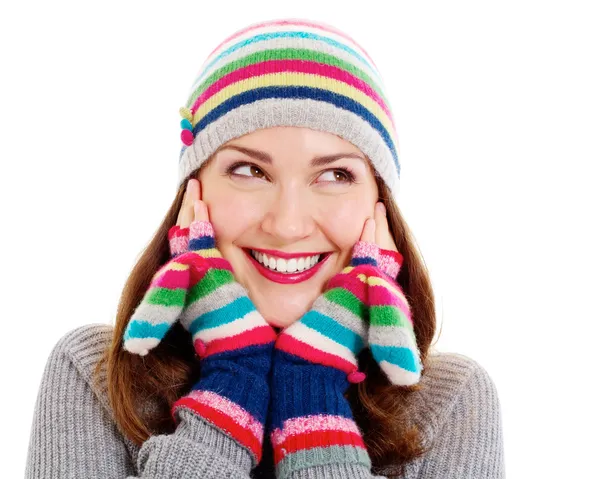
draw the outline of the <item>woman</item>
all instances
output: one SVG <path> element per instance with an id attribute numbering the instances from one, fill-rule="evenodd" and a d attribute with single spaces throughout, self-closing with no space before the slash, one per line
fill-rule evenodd
<path id="1" fill-rule="evenodd" d="M 254 24 L 230 36 L 210 54 L 194 83 L 186 107 L 181 109 L 182 147 L 179 164 L 179 191 L 159 230 L 132 271 L 121 298 L 115 327 L 88 324 L 69 333 L 56 344 L 47 365 L 36 406 L 26 477 L 309 477 L 504 478 L 502 434 L 497 390 L 481 365 L 460 354 L 434 354 L 431 344 L 435 330 L 434 300 L 427 272 L 395 202 L 400 170 L 393 120 L 377 71 L 370 57 L 349 36 L 329 26 L 297 19 Z"/>

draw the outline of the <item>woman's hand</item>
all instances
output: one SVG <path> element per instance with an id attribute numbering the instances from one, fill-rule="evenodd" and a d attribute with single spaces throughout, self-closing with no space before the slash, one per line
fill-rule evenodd
<path id="1" fill-rule="evenodd" d="M 175 225 L 169 229 L 168 236 L 171 258 L 174 258 L 188 251 L 189 233 L 189 227 L 196 215 L 195 208 L 196 202 L 202 200 L 202 193 L 200 181 L 193 178 L 188 181 L 183 201 L 179 211 L 177 220 Z M 197 216 L 202 220 L 209 220 L 207 206 L 202 202 L 201 210 Z"/>
<path id="2" fill-rule="evenodd" d="M 202 200 L 202 192 L 200 183 L 197 179 L 193 178 L 188 181 L 184 198 L 178 216 L 176 225 L 181 228 L 188 228 L 195 218 L 195 211 L 194 207 L 196 200 Z M 208 212 L 206 212 L 206 216 L 205 220 L 209 220 L 208 216 Z"/>
<path id="3" fill-rule="evenodd" d="M 377 244 L 380 249 L 398 252 L 397 248 L 388 225 L 386 211 L 384 204 L 382 202 L 378 202 L 375 207 L 373 218 L 366 221 L 372 221 L 375 225 L 370 227 L 367 231 L 363 231 L 362 241 L 366 241 Z"/>
<path id="4" fill-rule="evenodd" d="M 384 211 L 376 209 L 374 217 L 366 220 L 359 240 L 354 246 L 350 265 L 330 279 L 323 294 L 317 298 L 311 309 L 297 321 L 283 330 L 276 340 L 271 377 L 271 418 L 268 431 L 274 451 L 276 470 L 289 472 L 306 469 L 307 457 L 319 457 L 319 465 L 343 463 L 349 468 L 361 463 L 367 471 L 372 468 L 360 430 L 353 419 L 353 413 L 344 394 L 350 382 L 357 383 L 366 377 L 358 369 L 358 355 L 363 348 L 370 347 L 374 358 L 393 384 L 409 385 L 419 382 L 421 367 L 408 304 L 400 286 L 380 265 L 383 251 L 401 256 L 395 246 Z"/>
<path id="5" fill-rule="evenodd" d="M 231 264 L 224 258 L 216 247 L 214 230 L 210 221 L 207 206 L 200 198 L 200 183 L 193 178 L 179 214 L 180 226 L 175 224 L 169 233 L 171 247 L 177 241 L 177 247 L 173 257 L 154 275 L 149 288 L 130 320 L 124 335 L 124 348 L 132 353 L 144 355 L 159 344 L 173 324 L 178 321 L 192 336 L 192 341 L 199 358 L 242 348 L 274 343 L 275 333 L 252 303 L 245 289 L 235 280 Z"/>
<path id="6" fill-rule="evenodd" d="M 379 249 L 379 255 L 378 264 L 379 268 L 391 278 L 396 280 L 403 262 L 403 256 L 399 253 L 389 227 L 385 207 L 380 201 L 376 205 L 374 215 L 374 224 L 375 222 L 374 233 L 372 225 L 368 233 L 363 232 L 361 240 L 376 244 Z"/>
<path id="7" fill-rule="evenodd" d="M 397 275 L 403 257 L 395 246 L 384 211 L 377 207 L 373 217 L 366 220 L 359 240 L 354 246 L 349 265 L 329 280 L 323 293 L 316 300 L 311 309 L 297 321 L 283 330 L 276 341 L 275 349 L 312 363 L 334 367 L 344 372 L 350 382 L 360 382 L 365 376 L 358 371 L 358 355 L 363 348 L 370 347 L 373 355 L 392 383 L 407 385 L 419 382 L 421 368 L 412 321 L 410 307 L 402 289 L 391 274 L 382 265 L 389 267 L 394 263 Z M 399 261 L 386 263 L 387 259 L 396 257 Z"/>

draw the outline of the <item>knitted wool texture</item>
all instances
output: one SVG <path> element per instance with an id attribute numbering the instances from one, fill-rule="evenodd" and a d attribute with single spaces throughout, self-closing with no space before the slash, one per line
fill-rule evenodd
<path id="1" fill-rule="evenodd" d="M 346 372 L 350 381 L 359 382 L 357 355 L 368 344 L 374 358 L 393 384 L 410 385 L 418 382 L 422 368 L 414 331 L 410 306 L 401 288 L 395 280 L 403 260 L 401 253 L 380 248 L 376 245 L 360 241 L 354 246 L 350 265 L 329 281 L 326 291 L 315 303 L 311 309 L 279 339 L 287 342 L 284 349 L 311 360 L 319 357 L 321 362 Z M 211 274 L 211 290 L 220 291 L 238 286 L 243 294 L 224 296 L 216 293 L 206 298 L 192 287 L 184 311 L 182 305 L 184 300 L 177 296 L 181 309 L 162 309 L 162 315 L 155 314 L 153 308 L 146 314 L 144 305 L 163 291 L 159 278 L 154 280 L 146 296 L 132 317 L 125 334 L 125 348 L 141 355 L 142 349 L 155 347 L 181 313 L 181 322 L 190 330 L 197 351 L 206 354 L 202 339 L 214 339 L 211 329 L 219 325 L 206 319 L 208 312 L 217 308 L 213 303 L 217 297 L 219 310 L 232 317 L 240 317 L 249 313 L 259 316 L 245 292 L 233 278 L 230 264 L 222 258 L 217 249 L 212 248 L 201 253 L 216 257 Z M 214 241 L 212 228 L 209 222 L 194 222 L 190 228 L 172 227 L 169 232 L 169 241 L 172 259 L 164 268 L 188 252 L 188 236 L 202 235 L 202 227 L 210 230 L 209 240 Z M 217 327 L 219 341 L 209 346 L 209 352 L 218 351 L 232 342 L 229 334 L 222 335 Z M 264 331 L 266 322 L 260 316 L 255 326 Z M 148 322 L 152 323 L 152 331 L 148 329 Z M 189 245 L 199 244 L 189 240 Z M 364 271 L 364 265 L 371 268 Z M 161 278 L 160 270 L 156 277 Z"/>
<path id="2" fill-rule="evenodd" d="M 394 196 L 398 193 L 400 169 L 396 131 L 389 103 L 385 96 L 383 83 L 374 63 L 364 49 L 345 33 L 325 24 L 302 20 L 276 20 L 251 25 L 235 33 L 223 41 L 207 58 L 194 81 L 185 107 L 180 108 L 183 146 L 180 153 L 178 186 L 223 144 L 235 138 L 259 129 L 280 126 L 305 127 L 335 134 L 355 145 L 367 156 Z"/>
<path id="3" fill-rule="evenodd" d="M 231 264 L 223 258 L 215 246 L 214 229 L 209 221 L 194 221 L 187 230 L 190 237 L 185 248 L 176 241 L 186 238 L 174 234 L 180 229 L 175 225 L 169 232 L 172 258 L 155 274 L 147 291 L 130 319 L 123 336 L 124 349 L 135 354 L 145 355 L 159 343 L 177 320 L 190 332 L 195 349 L 203 362 L 201 378 L 192 387 L 190 392 L 175 402 L 171 411 L 174 422 L 179 422 L 179 412 L 183 409 L 191 410 L 230 436 L 250 452 L 255 467 L 260 462 L 269 397 L 267 378 L 270 370 L 272 351 L 276 337 L 275 333 L 251 302 L 245 289 L 234 279 Z"/>
<path id="4" fill-rule="evenodd" d="M 278 478 L 287 478 L 297 471 L 316 466 L 331 464 L 362 467 L 366 475 L 371 470 L 371 462 L 348 401 L 344 396 L 350 382 L 360 382 L 365 376 L 357 371 L 357 358 L 360 351 L 368 345 L 375 359 L 393 384 L 412 385 L 420 380 L 421 366 L 409 308 L 404 295 L 396 281 L 379 268 L 380 251 L 376 244 L 360 241 L 354 246 L 350 265 L 330 279 L 323 293 L 315 302 L 310 310 L 277 337 L 272 367 L 270 420 L 267 426 L 274 452 L 274 461 Z"/>

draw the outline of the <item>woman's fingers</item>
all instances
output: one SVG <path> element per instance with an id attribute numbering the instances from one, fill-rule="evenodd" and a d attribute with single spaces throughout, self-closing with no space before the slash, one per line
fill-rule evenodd
<path id="1" fill-rule="evenodd" d="M 194 200 L 194 221 L 209 221 L 208 209 L 205 203 L 201 200 Z"/>
<path id="2" fill-rule="evenodd" d="M 378 202 L 376 205 L 374 214 L 376 226 L 375 231 L 375 242 L 381 249 L 398 251 L 391 233 L 387 219 L 385 208 L 382 202 Z"/>
<path id="3" fill-rule="evenodd" d="M 359 240 L 364 242 L 375 243 L 375 234 L 376 224 L 374 218 L 368 218 L 365 222 L 361 236 Z"/>
<path id="4" fill-rule="evenodd" d="M 200 182 L 196 179 L 190 179 L 187 185 L 185 194 L 176 224 L 181 228 L 187 228 L 195 218 L 194 207 L 194 201 L 201 198 L 201 187 Z"/>

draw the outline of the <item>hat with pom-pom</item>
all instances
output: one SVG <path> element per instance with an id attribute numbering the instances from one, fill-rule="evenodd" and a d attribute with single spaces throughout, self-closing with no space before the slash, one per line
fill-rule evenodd
<path id="1" fill-rule="evenodd" d="M 382 80 L 371 58 L 351 37 L 329 25 L 312 21 L 289 19 L 257 23 L 242 29 L 225 39 L 208 57 L 197 75 L 185 106 L 180 109 L 182 149 L 180 153 L 178 189 L 192 171 L 198 168 L 224 143 L 256 130 L 278 126 L 305 127 L 335 134 L 355 145 L 369 158 L 374 168 L 394 195 L 398 192 L 400 168 L 396 133 L 389 103 L 384 94 Z"/>

